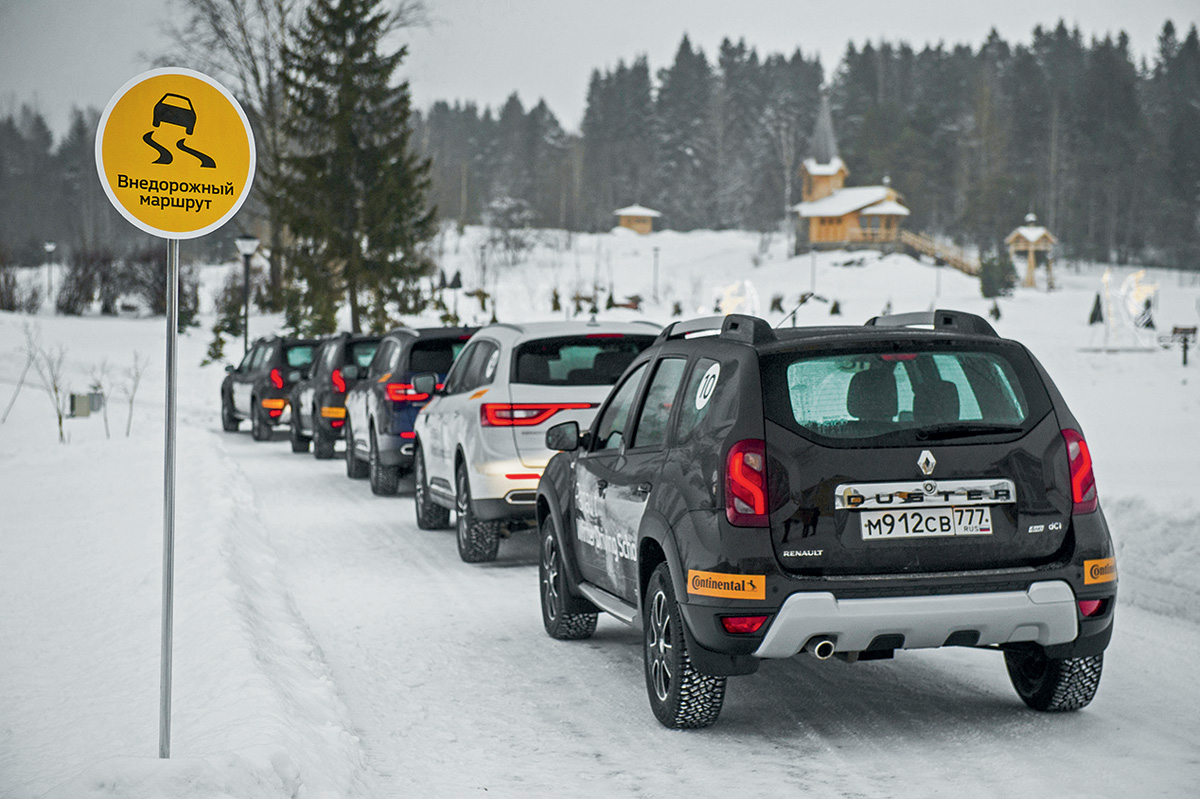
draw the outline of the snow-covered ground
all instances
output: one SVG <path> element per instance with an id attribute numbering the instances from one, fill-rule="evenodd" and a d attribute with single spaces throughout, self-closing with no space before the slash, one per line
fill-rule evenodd
<path id="1" fill-rule="evenodd" d="M 1181 368 L 1179 350 L 1102 354 L 1103 330 L 1086 322 L 1103 270 L 1059 267 L 1056 292 L 1022 289 L 1000 303 L 999 333 L 1027 342 L 1052 374 L 1080 421 L 1093 453 L 1101 500 L 1119 550 L 1120 606 L 1098 698 L 1082 712 L 1053 717 L 1026 710 L 1009 687 L 1000 655 L 975 649 L 900 653 L 895 660 L 851 665 L 802 658 L 765 664 L 758 675 L 733 679 L 721 720 L 708 731 L 681 733 L 661 729 L 646 707 L 638 634 L 606 617 L 588 643 L 553 642 L 541 632 L 536 586 L 536 547 L 530 535 L 505 541 L 496 564 L 469 567 L 458 560 L 452 533 L 417 530 L 408 483 L 397 498 L 379 498 L 333 463 L 291 454 L 282 431 L 267 445 L 219 431 L 220 365 L 201 367 L 212 318 L 180 340 L 178 486 L 172 759 L 157 760 L 161 575 L 164 320 L 0 316 L 0 413 L 24 366 L 22 325 L 35 324 L 45 345 L 64 347 L 67 381 L 80 392 L 105 358 L 117 376 L 138 352 L 152 360 L 136 396 L 131 436 L 126 437 L 124 402 L 112 400 L 109 439 L 100 416 L 66 421 L 69 444 L 59 445 L 50 403 L 33 382 L 21 391 L 0 434 L 0 798 L 40 797 L 721 796 L 1170 796 L 1191 796 L 1200 777 L 1200 697 L 1193 672 L 1200 653 L 1200 508 L 1192 488 L 1200 469 L 1200 364 Z M 708 312 L 727 286 L 749 280 L 763 316 L 776 293 L 789 311 L 810 288 L 843 310 L 831 320 L 829 303 L 810 301 L 797 312 L 798 324 L 858 323 L 881 312 L 947 307 L 986 313 L 976 280 L 906 258 L 859 252 L 785 258 L 782 240 L 735 232 L 660 233 L 643 238 L 621 231 L 594 237 L 545 233 L 521 266 L 505 267 L 489 252 L 485 279 L 501 321 L 552 317 L 551 290 L 566 299 L 596 282 L 617 295 L 652 297 L 657 254 L 660 302 L 605 315 L 669 321 L 672 305 Z M 1200 283 L 1153 271 L 1145 279 L 1161 285 L 1155 319 L 1160 329 L 1198 323 Z M 442 241 L 443 268 L 473 290 L 478 285 L 480 229 Z M 465 294 L 447 299 L 468 322 L 491 317 Z M 235 264 L 204 268 L 204 302 Z M 273 331 L 278 318 L 255 317 L 252 334 Z"/>

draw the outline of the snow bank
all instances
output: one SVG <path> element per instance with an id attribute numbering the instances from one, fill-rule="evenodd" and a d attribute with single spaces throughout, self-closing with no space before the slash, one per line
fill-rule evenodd
<path id="1" fill-rule="evenodd" d="M 46 396 L 26 386 L 0 433 L 0 482 L 8 499 L 0 533 L 0 688 L 0 786 L 11 799 L 40 796 L 213 797 L 343 796 L 355 784 L 363 756 L 318 650 L 279 580 L 269 535 L 235 461 L 224 455 L 205 424 L 188 424 L 210 400 L 193 390 L 209 381 L 194 378 L 202 343 L 194 336 L 183 339 L 177 492 L 174 678 L 172 760 L 157 760 L 162 517 L 162 382 L 150 375 L 139 391 L 132 437 L 124 438 L 122 409 L 110 410 L 114 438 L 106 441 L 99 418 L 67 420 L 72 444 L 59 446 Z M 63 340 L 79 386 L 80 365 L 117 355 L 133 339 L 143 346 L 162 336 L 161 320 L 42 320 L 42 335 L 48 344 L 83 327 L 90 332 Z M 5 375 L 18 375 L 22 360 L 11 351 L 21 319 L 3 314 L 0 318 L 0 367 Z"/>

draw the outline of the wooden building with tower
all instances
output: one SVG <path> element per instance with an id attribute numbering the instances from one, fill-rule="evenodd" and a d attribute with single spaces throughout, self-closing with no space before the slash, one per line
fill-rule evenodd
<path id="1" fill-rule="evenodd" d="M 1030 213 L 1025 217 L 1024 224 L 1016 229 L 1004 240 L 1014 264 L 1018 263 L 1018 258 L 1023 256 L 1026 261 L 1026 271 L 1023 286 L 1028 287 L 1036 287 L 1035 271 L 1039 262 L 1044 263 L 1047 271 L 1047 289 L 1054 289 L 1052 270 L 1052 251 L 1057 242 L 1056 238 L 1044 227 L 1037 224 L 1036 214 Z"/>
<path id="2" fill-rule="evenodd" d="M 614 215 L 618 217 L 618 226 L 627 228 L 644 235 L 653 231 L 653 220 L 661 216 L 660 212 L 637 204 L 615 210 Z"/>
<path id="3" fill-rule="evenodd" d="M 818 117 L 812 138 L 812 150 L 801 166 L 802 186 L 802 201 L 792 208 L 797 214 L 797 253 L 812 248 L 831 248 L 858 245 L 894 245 L 898 240 L 901 222 L 910 213 L 903 203 L 903 197 L 893 188 L 886 176 L 881 185 L 846 187 L 845 182 L 850 173 L 838 152 L 827 92 L 823 91 Z"/>

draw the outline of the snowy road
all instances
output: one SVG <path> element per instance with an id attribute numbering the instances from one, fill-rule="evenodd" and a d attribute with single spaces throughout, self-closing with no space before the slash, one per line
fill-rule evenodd
<path id="1" fill-rule="evenodd" d="M 1200 773 L 1200 691 L 1196 690 L 1195 664 L 1200 658 L 1200 630 L 1123 604 L 1097 699 L 1083 712 L 1054 716 L 1027 711 L 1011 690 L 999 653 L 963 649 L 900 653 L 895 660 L 851 665 L 803 657 L 766 663 L 755 676 L 731 679 L 724 712 L 714 729 L 675 733 L 658 726 L 645 701 L 638 633 L 603 615 L 594 639 L 581 643 L 554 642 L 542 632 L 537 599 L 536 541 L 528 534 L 504 542 L 496 564 L 475 567 L 458 561 L 453 531 L 420 531 L 414 524 L 410 482 L 396 498 L 374 497 L 365 481 L 348 480 L 341 459 L 326 463 L 290 453 L 281 432 L 270 445 L 213 430 L 230 462 L 244 477 L 254 501 L 241 511 L 256 513 L 278 557 L 281 577 L 323 657 L 366 756 L 357 788 L 363 796 L 770 796 L 795 791 L 814 796 L 1165 796 L 1193 795 Z"/>

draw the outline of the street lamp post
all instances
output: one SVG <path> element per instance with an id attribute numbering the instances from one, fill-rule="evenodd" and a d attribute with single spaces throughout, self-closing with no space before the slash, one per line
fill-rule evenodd
<path id="1" fill-rule="evenodd" d="M 46 241 L 43 245 L 47 258 L 47 297 L 48 301 L 53 302 L 53 254 L 57 247 L 56 242 Z"/>
<path id="2" fill-rule="evenodd" d="M 653 299 L 656 304 L 659 302 L 659 285 L 658 278 L 659 256 L 659 246 L 652 247 L 653 253 Z"/>
<path id="3" fill-rule="evenodd" d="M 236 246 L 243 258 L 244 270 L 244 286 L 243 291 L 244 313 L 243 329 L 244 353 L 248 351 L 249 301 L 250 267 L 251 259 L 259 247 L 259 240 L 253 236 L 246 235 L 235 238 Z"/>

